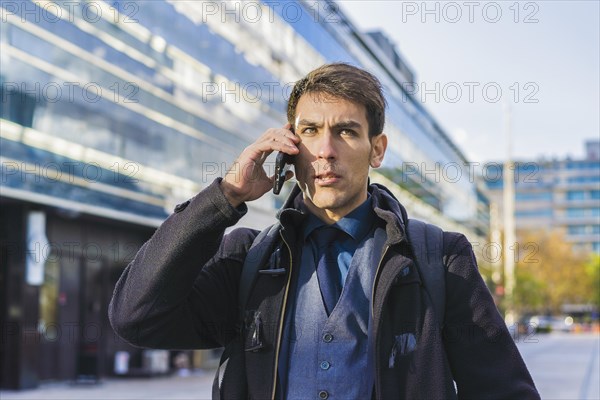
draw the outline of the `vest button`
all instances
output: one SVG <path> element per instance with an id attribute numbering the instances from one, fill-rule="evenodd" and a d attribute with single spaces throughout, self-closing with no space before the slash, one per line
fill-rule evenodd
<path id="1" fill-rule="evenodd" d="M 321 361 L 320 368 L 324 370 L 328 370 L 330 367 L 330 363 L 327 361 L 323 361 L 322 363 Z"/>
<path id="2" fill-rule="evenodd" d="M 324 400 L 328 398 L 329 396 L 328 392 L 323 390 L 319 392 L 319 398 Z"/>
<path id="3" fill-rule="evenodd" d="M 323 335 L 323 341 L 327 343 L 330 343 L 333 339 L 333 335 L 329 333 L 327 333 Z"/>

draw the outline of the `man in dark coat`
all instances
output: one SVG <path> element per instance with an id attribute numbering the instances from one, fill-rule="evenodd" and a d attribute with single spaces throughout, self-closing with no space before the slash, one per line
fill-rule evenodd
<path id="1" fill-rule="evenodd" d="M 383 132 L 385 103 L 379 80 L 364 70 L 345 64 L 329 64 L 316 69 L 296 83 L 289 99 L 286 127 L 269 130 L 242 152 L 228 173 L 176 209 L 141 249 L 118 281 L 108 313 L 116 333 L 136 346 L 167 349 L 196 349 L 226 346 L 225 355 L 215 380 L 215 398 L 347 399 L 539 398 L 531 377 L 478 271 L 471 246 L 463 234 L 444 232 L 442 240 L 445 290 L 443 317 L 437 314 L 433 302 L 407 238 L 408 213 L 384 186 L 368 184 L 369 169 L 381 166 L 388 140 Z M 293 156 L 297 184 L 278 216 L 280 228 L 273 246 L 265 247 L 266 260 L 255 278 L 243 311 L 239 311 L 240 276 L 246 257 L 258 231 L 239 228 L 224 236 L 225 229 L 237 223 L 247 211 L 246 202 L 260 198 L 274 186 L 263 167 L 264 159 L 275 150 Z"/>

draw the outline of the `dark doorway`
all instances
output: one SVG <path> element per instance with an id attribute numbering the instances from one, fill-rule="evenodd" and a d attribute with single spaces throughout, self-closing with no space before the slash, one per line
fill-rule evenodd
<path id="1" fill-rule="evenodd" d="M 108 284 L 107 279 L 107 261 L 99 256 L 100 252 L 92 255 L 89 251 L 83 263 L 80 290 L 80 304 L 81 338 L 78 355 L 77 380 L 81 381 L 96 382 L 104 373 L 105 369 L 103 355 L 105 353 L 107 332 L 106 327 L 107 314 L 106 310 L 109 299 L 107 295 Z"/>
<path id="2" fill-rule="evenodd" d="M 77 364 L 76 359 L 81 340 L 80 305 L 80 284 L 82 264 L 81 257 L 72 253 L 51 251 L 45 266 L 45 278 L 44 283 L 40 288 L 40 311 L 38 327 L 40 334 L 40 353 L 38 374 L 41 381 L 58 380 L 72 380 L 76 375 Z"/>

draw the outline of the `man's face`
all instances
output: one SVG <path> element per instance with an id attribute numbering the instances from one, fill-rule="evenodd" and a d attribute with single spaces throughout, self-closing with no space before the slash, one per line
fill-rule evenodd
<path id="1" fill-rule="evenodd" d="M 304 200 L 309 210 L 321 218 L 336 221 L 364 202 L 367 197 L 367 181 L 370 166 L 376 168 L 381 165 L 387 142 L 387 137 L 383 133 L 370 139 L 365 107 L 343 99 L 336 98 L 323 94 L 308 93 L 301 96 L 296 109 L 295 133 L 300 137 L 299 153 L 296 157 L 295 165 L 296 177 L 304 195 Z"/>

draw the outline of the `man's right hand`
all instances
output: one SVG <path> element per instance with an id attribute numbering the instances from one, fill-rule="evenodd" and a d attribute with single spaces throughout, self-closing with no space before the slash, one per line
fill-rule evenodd
<path id="1" fill-rule="evenodd" d="M 255 200 L 273 188 L 275 175 L 269 177 L 263 167 L 266 158 L 274 151 L 279 151 L 295 156 L 299 151 L 297 145 L 300 141 L 299 137 L 290 130 L 291 124 L 286 124 L 283 128 L 269 129 L 253 143 L 244 149 L 227 173 L 221 183 L 221 188 L 225 196 L 234 208 L 245 202 Z M 292 171 L 287 171 L 286 180 L 290 179 L 293 175 Z"/>

